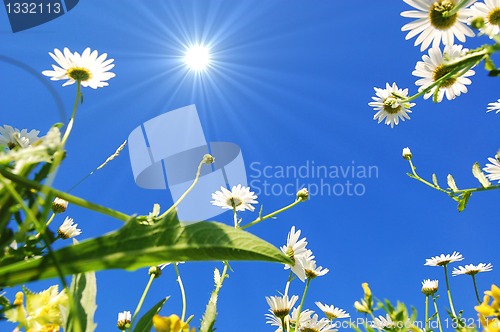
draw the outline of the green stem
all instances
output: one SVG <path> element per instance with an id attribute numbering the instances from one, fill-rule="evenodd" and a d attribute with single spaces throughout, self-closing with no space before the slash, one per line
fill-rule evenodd
<path id="1" fill-rule="evenodd" d="M 456 14 L 469 0 L 462 0 L 457 4 L 456 4 L 452 10 L 445 12 L 444 11 L 442 16 L 445 18 Z"/>
<path id="2" fill-rule="evenodd" d="M 443 332 L 441 322 L 439 313 L 437 303 L 436 298 L 434 295 L 433 298 L 434 308 L 436 313 L 437 319 L 439 330 L 441 332 Z"/>
<path id="3" fill-rule="evenodd" d="M 160 216 L 157 218 L 161 219 L 163 218 L 173 211 L 182 201 L 187 195 L 195 186 L 199 180 L 199 179 L 201 172 L 201 168 L 204 163 L 205 165 L 205 161 L 204 159 L 199 163 L 195 178 L 193 182 L 190 186 L 174 204 L 166 211 Z"/>
<path id="4" fill-rule="evenodd" d="M 51 195 L 56 196 L 78 206 L 98 212 L 112 217 L 125 222 L 130 220 L 131 216 L 115 210 L 96 204 L 90 202 L 83 199 L 58 190 L 41 184 L 37 182 L 33 181 L 9 172 L 4 167 L 0 166 L 0 174 L 6 178 L 23 185 L 28 188 L 37 190 L 47 195 Z"/>
<path id="5" fill-rule="evenodd" d="M 481 302 L 477 286 L 476 279 L 474 274 L 471 274 L 474 286 L 476 296 L 478 303 L 479 306 L 481 303 Z"/>
<path id="6" fill-rule="evenodd" d="M 297 199 L 292 203 L 282 208 L 262 217 L 263 216 L 259 216 L 258 218 L 251 222 L 245 225 L 240 227 L 241 229 L 245 229 L 252 226 L 257 224 L 265 220 L 273 217 L 278 214 L 283 212 L 293 207 L 303 201 L 302 199 Z"/>
<path id="7" fill-rule="evenodd" d="M 417 180 L 434 189 L 444 193 L 451 197 L 456 197 L 464 193 L 469 192 L 473 193 L 474 192 L 488 191 L 489 190 L 500 189 L 500 185 L 494 185 L 487 187 L 470 188 L 457 190 L 447 190 L 439 187 L 433 184 L 422 178 L 416 173 L 416 169 L 411 160 L 409 160 L 410 165 L 412 172 L 412 174 L 407 174 L 411 177 Z"/>
<path id="8" fill-rule="evenodd" d="M 79 102 L 81 98 L 81 82 L 77 80 L 77 92 L 73 109 L 71 117 L 61 142 L 62 146 L 63 148 L 70 134 L 73 127 L 74 122 Z"/>
<path id="9" fill-rule="evenodd" d="M 428 331 L 429 329 L 429 295 L 426 295 L 425 308 L 425 331 Z"/>
<path id="10" fill-rule="evenodd" d="M 451 290 L 449 285 L 449 281 L 447 269 L 447 265 L 443 265 L 445 274 L 445 278 L 446 282 L 448 299 L 449 300 L 450 308 L 455 319 L 457 317 L 453 304 L 451 293 Z"/>
<path id="11" fill-rule="evenodd" d="M 293 273 L 291 269 L 289 275 L 285 288 L 284 296 L 287 296 L 288 294 L 289 287 L 291 282 L 293 279 Z"/>
<path id="12" fill-rule="evenodd" d="M 295 327 L 295 331 L 299 331 L 300 326 L 299 325 L 300 321 L 300 317 L 305 300 L 308 290 L 310 283 L 312 279 L 308 278 L 305 286 L 301 301 L 300 306 L 299 304 L 297 315 Z"/>
<path id="13" fill-rule="evenodd" d="M 181 321 L 184 322 L 186 313 L 187 305 L 187 300 L 184 287 L 182 281 L 179 271 L 177 262 L 173 263 L 175 271 L 177 278 L 177 282 L 178 282 L 181 293 L 182 301 L 183 308 L 182 309 Z"/>
<path id="14" fill-rule="evenodd" d="M 154 280 L 156 276 L 155 274 L 151 274 L 147 284 L 140 299 L 136 308 L 133 315 L 131 322 L 129 331 L 131 331 L 132 327 L 134 323 L 143 304 L 147 294 L 148 293 L 153 281 Z"/>

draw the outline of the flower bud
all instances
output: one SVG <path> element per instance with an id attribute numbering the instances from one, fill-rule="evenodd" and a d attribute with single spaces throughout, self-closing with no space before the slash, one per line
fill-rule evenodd
<path id="1" fill-rule="evenodd" d="M 438 289 L 438 280 L 433 280 L 427 279 L 422 282 L 422 290 L 421 288 L 422 293 L 426 295 L 427 296 L 432 295 L 436 293 Z"/>
<path id="2" fill-rule="evenodd" d="M 161 276 L 162 272 L 161 268 L 158 266 L 153 266 L 149 268 L 148 273 L 150 275 L 154 275 L 155 278 L 157 278 Z"/>
<path id="3" fill-rule="evenodd" d="M 209 165 L 215 162 L 215 158 L 211 155 L 209 154 L 205 154 L 203 157 L 203 162 L 208 165 Z"/>
<path id="4" fill-rule="evenodd" d="M 472 28 L 480 30 L 478 29 L 484 28 L 485 22 L 483 17 L 477 17 L 473 19 L 470 24 Z"/>
<path id="5" fill-rule="evenodd" d="M 131 315 L 130 311 L 123 311 L 125 312 L 120 312 L 118 315 L 117 325 L 118 329 L 123 331 L 129 328 L 130 327 L 131 319 Z"/>
<path id="6" fill-rule="evenodd" d="M 303 188 L 299 190 L 296 195 L 297 195 L 297 200 L 305 201 L 308 200 L 309 196 L 308 190 L 305 188 Z"/>
<path id="7" fill-rule="evenodd" d="M 407 147 L 403 149 L 402 154 L 403 158 L 407 160 L 411 160 L 412 158 L 412 154 L 409 148 Z"/>
<path id="8" fill-rule="evenodd" d="M 53 202 L 52 205 L 52 210 L 55 214 L 62 213 L 66 211 L 68 205 L 68 201 L 65 200 L 58 197 L 56 197 Z"/>

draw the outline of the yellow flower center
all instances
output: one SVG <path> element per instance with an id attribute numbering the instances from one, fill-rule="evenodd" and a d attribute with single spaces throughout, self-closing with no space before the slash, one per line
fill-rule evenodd
<path id="1" fill-rule="evenodd" d="M 447 68 L 443 65 L 438 65 L 434 70 L 433 74 L 433 78 L 434 82 L 438 80 L 442 77 L 449 73 L 452 70 L 449 68 Z M 456 78 L 452 77 L 451 77 L 447 79 L 443 81 L 442 80 L 440 87 L 442 87 L 446 88 L 451 86 L 456 83 Z M 444 265 L 450 262 L 448 261 L 442 265 Z"/>
<path id="2" fill-rule="evenodd" d="M 236 207 L 242 204 L 243 202 L 240 198 L 236 197 L 232 197 L 228 199 L 226 203 L 230 206 L 235 207 Z"/>
<path id="3" fill-rule="evenodd" d="M 455 8 L 455 2 L 451 0 L 440 0 L 433 3 L 430 9 L 429 14 L 429 18 L 431 23 L 433 27 L 439 30 L 447 30 L 455 24 L 458 15 L 456 13 L 449 16 L 444 15 Z"/>
<path id="4" fill-rule="evenodd" d="M 289 314 L 290 310 L 285 308 L 286 309 L 281 309 L 273 310 L 274 315 L 279 318 L 283 318 Z"/>
<path id="5" fill-rule="evenodd" d="M 500 8 L 494 8 L 489 14 L 487 19 L 490 24 L 493 25 L 500 26 Z"/>
<path id="6" fill-rule="evenodd" d="M 78 67 L 73 67 L 67 70 L 67 74 L 68 76 L 76 81 L 81 82 L 90 80 L 92 76 L 91 72 L 86 68 Z"/>
<path id="7" fill-rule="evenodd" d="M 388 97 L 384 102 L 384 111 L 388 113 L 389 114 L 396 114 L 401 110 L 401 106 L 398 102 L 396 98 L 392 97 Z"/>
<path id="8" fill-rule="evenodd" d="M 300 332 L 318 332 L 321 330 L 314 328 L 307 327 L 303 328 L 300 328 Z"/>

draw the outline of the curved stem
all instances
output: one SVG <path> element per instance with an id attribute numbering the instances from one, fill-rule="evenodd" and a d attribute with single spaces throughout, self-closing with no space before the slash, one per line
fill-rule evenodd
<path id="1" fill-rule="evenodd" d="M 187 300 L 184 287 L 182 281 L 179 271 L 178 267 L 178 263 L 173 263 L 174 267 L 177 278 L 177 282 L 178 282 L 181 293 L 182 301 L 183 308 L 182 309 L 181 321 L 184 322 L 186 313 L 187 305 Z"/>
<path id="2" fill-rule="evenodd" d="M 303 201 L 304 200 L 298 199 L 292 203 L 282 208 L 262 217 L 260 215 L 258 218 L 251 222 L 245 225 L 240 227 L 241 229 L 245 229 L 261 222 L 287 210 L 293 207 Z"/>
<path id="3" fill-rule="evenodd" d="M 293 278 L 293 273 L 291 269 L 289 275 L 285 288 L 284 296 L 287 296 L 288 294 L 289 287 L 291 282 Z"/>
<path id="4" fill-rule="evenodd" d="M 445 278 L 446 282 L 448 299 L 449 300 L 450 308 L 455 319 L 457 317 L 453 304 L 450 287 L 449 285 L 449 281 L 447 269 L 447 265 L 444 265 Z"/>
<path id="5" fill-rule="evenodd" d="M 168 210 L 158 217 L 158 218 L 162 219 L 163 218 L 173 211 L 182 201 L 193 188 L 194 188 L 198 181 L 201 173 L 201 168 L 204 163 L 205 163 L 204 159 L 199 163 L 195 178 L 193 182 L 190 186 L 181 196 Z"/>
<path id="6" fill-rule="evenodd" d="M 437 303 L 436 298 L 437 297 L 433 296 L 433 300 L 435 312 L 436 312 L 438 325 L 439 329 L 440 332 L 443 332 L 441 322 L 439 313 Z"/>
<path id="7" fill-rule="evenodd" d="M 130 328 L 129 331 L 131 331 L 133 325 L 142 306 L 144 302 L 145 298 L 147 294 L 148 293 L 153 281 L 155 278 L 156 277 L 155 274 L 151 274 L 147 284 L 139 301 L 137 306 L 135 310 L 130 324 Z"/>
<path id="8" fill-rule="evenodd" d="M 471 274 L 474 286 L 476 296 L 478 303 L 479 306 L 481 303 L 481 302 L 477 286 L 476 279 L 474 274 Z"/>
<path id="9" fill-rule="evenodd" d="M 298 311 L 296 320 L 295 331 L 299 331 L 300 329 L 299 322 L 300 324 L 300 315 L 302 311 L 303 305 L 305 301 L 306 296 L 308 291 L 309 286 L 312 279 L 308 278 L 306 283 L 302 297 L 301 302 L 298 308 Z"/>
<path id="10" fill-rule="evenodd" d="M 81 98 L 81 82 L 77 80 L 77 91 L 74 105 L 71 117 L 61 142 L 62 146 L 63 148 L 70 134 L 73 127 L 75 117 L 79 102 Z"/>

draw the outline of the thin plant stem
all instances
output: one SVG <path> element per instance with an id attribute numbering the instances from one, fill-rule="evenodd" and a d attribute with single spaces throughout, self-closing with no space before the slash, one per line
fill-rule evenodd
<path id="1" fill-rule="evenodd" d="M 426 295 L 425 306 L 425 331 L 428 331 L 429 327 L 429 295 Z"/>
<path id="2" fill-rule="evenodd" d="M 201 172 L 201 168 L 204 163 L 205 165 L 205 161 L 204 159 L 199 163 L 195 178 L 193 182 L 190 186 L 181 196 L 171 207 L 160 216 L 158 217 L 161 219 L 163 218 L 173 211 L 182 201 L 195 186 L 199 180 L 199 179 Z"/>
<path id="3" fill-rule="evenodd" d="M 436 298 L 437 297 L 433 296 L 433 301 L 434 307 L 436 314 L 439 330 L 441 332 L 443 332 L 441 322 L 439 313 L 437 303 Z"/>
<path id="4" fill-rule="evenodd" d="M 473 283 L 478 304 L 479 306 L 481 303 L 481 302 L 477 286 L 476 279 L 474 274 L 470 275 L 472 276 Z"/>
<path id="5" fill-rule="evenodd" d="M 52 214 L 47 221 L 45 225 L 44 230 L 48 228 L 48 227 L 51 223 L 53 220 L 55 216 L 55 213 L 52 213 Z M 39 231 L 35 236 L 35 238 L 39 238 L 39 237 L 41 233 Z"/>
<path id="6" fill-rule="evenodd" d="M 445 278 L 446 282 L 448 299 L 449 300 L 450 308 L 455 319 L 457 317 L 456 314 L 453 304 L 450 287 L 449 285 L 449 281 L 447 269 L 447 264 L 445 264 L 444 266 L 443 264 L 445 274 Z"/>
<path id="7" fill-rule="evenodd" d="M 70 134 L 73 127 L 74 122 L 79 102 L 81 99 L 81 82 L 77 80 L 77 91 L 74 105 L 71 117 L 69 122 L 67 126 L 61 142 L 62 146 L 63 148 Z"/>
<path id="8" fill-rule="evenodd" d="M 129 331 L 131 331 L 132 327 L 134 323 L 143 304 L 147 294 L 148 293 L 153 281 L 154 280 L 156 276 L 155 274 L 151 274 L 147 284 L 140 299 L 136 308 L 133 315 L 131 322 Z"/>
<path id="9" fill-rule="evenodd" d="M 183 323 L 185 318 L 187 307 L 187 300 L 184 287 L 183 284 L 179 271 L 177 262 L 173 263 L 175 271 L 177 277 L 177 281 L 179 285 L 180 290 L 182 299 L 182 303 L 183 307 L 182 308 L 181 320 Z"/>
<path id="10" fill-rule="evenodd" d="M 301 302 L 298 308 L 297 316 L 296 320 L 295 331 L 299 331 L 300 326 L 299 325 L 301 312 L 302 312 L 303 305 L 305 301 L 306 296 L 308 291 L 309 286 L 312 279 L 308 278 L 306 283 L 302 297 Z"/>
<path id="11" fill-rule="evenodd" d="M 269 214 L 264 216 L 260 216 L 256 219 L 253 221 L 245 225 L 240 227 L 241 229 L 245 229 L 255 225 L 265 220 L 273 217 L 278 214 L 283 212 L 293 207 L 303 201 L 302 199 L 297 199 L 292 203 L 284 207 Z"/>
<path id="12" fill-rule="evenodd" d="M 291 282 L 293 278 L 293 272 L 290 270 L 289 276 L 286 284 L 285 289 L 284 296 L 287 296 L 288 294 L 289 287 Z"/>
<path id="13" fill-rule="evenodd" d="M 9 172 L 5 168 L 0 166 L 0 174 L 6 178 L 24 186 L 31 189 L 34 189 L 43 193 L 56 196 L 78 206 L 101 213 L 112 217 L 125 222 L 131 219 L 131 216 L 121 212 L 96 204 L 90 202 L 83 199 L 58 190 L 41 184 Z"/>

